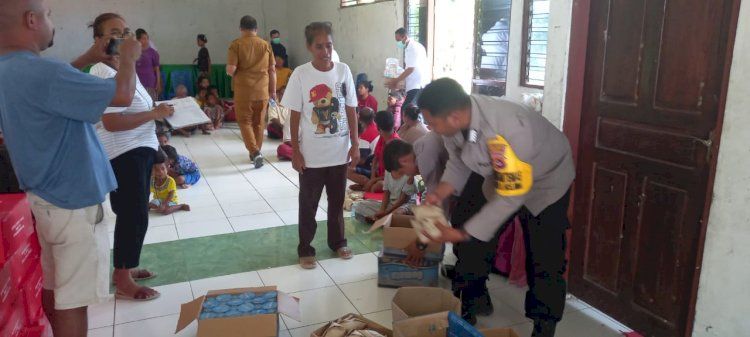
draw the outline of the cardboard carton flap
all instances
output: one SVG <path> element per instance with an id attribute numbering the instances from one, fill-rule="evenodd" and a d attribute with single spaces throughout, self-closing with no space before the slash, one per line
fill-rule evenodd
<path id="1" fill-rule="evenodd" d="M 395 295 L 392 304 L 392 308 L 394 321 L 397 321 L 414 317 L 433 314 L 439 312 L 443 312 L 452 311 L 457 314 L 461 315 L 461 302 L 449 291 L 441 288 L 421 287 L 403 287 L 398 290 Z"/>
<path id="2" fill-rule="evenodd" d="M 199 318 L 203 303 L 205 299 L 205 296 L 201 296 L 190 302 L 182 304 L 180 314 L 177 325 L 176 329 L 175 334 L 179 332 L 185 328 L 193 321 Z"/>
<path id="3" fill-rule="evenodd" d="M 394 337 L 446 337 L 446 332 L 449 326 L 448 312 L 437 313 L 398 321 L 393 323 Z"/>
<path id="4" fill-rule="evenodd" d="M 278 292 L 278 311 L 283 314 L 299 322 L 303 322 L 302 321 L 300 306 L 300 299 L 287 294 L 283 292 Z"/>
<path id="5" fill-rule="evenodd" d="M 245 337 L 249 336 L 262 337 L 276 337 L 278 332 L 278 324 L 279 317 L 275 314 L 265 314 L 267 315 L 246 316 L 242 317 L 224 318 L 201 320 L 199 323 L 197 337 Z"/>
<path id="6" fill-rule="evenodd" d="M 519 336 L 513 329 L 509 328 L 497 328 L 493 329 L 483 329 L 479 331 L 486 337 L 519 337 Z"/>
<path id="7" fill-rule="evenodd" d="M 208 291 L 207 296 L 213 296 L 225 294 L 230 294 L 234 295 L 239 294 L 250 292 L 257 293 L 264 293 L 278 290 L 276 286 L 269 286 L 267 287 L 242 288 L 227 289 L 219 290 L 214 290 Z"/>

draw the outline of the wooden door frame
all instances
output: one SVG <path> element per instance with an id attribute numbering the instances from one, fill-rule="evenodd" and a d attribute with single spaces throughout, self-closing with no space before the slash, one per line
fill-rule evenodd
<path id="1" fill-rule="evenodd" d="M 569 58 L 566 96 L 565 100 L 563 130 L 570 142 L 573 152 L 574 162 L 578 165 L 578 159 L 580 139 L 580 129 L 582 122 L 582 110 L 584 102 L 584 84 L 586 65 L 591 1 L 600 1 L 598 0 L 574 0 L 572 7 L 572 20 L 569 50 Z M 727 51 L 723 72 L 724 80 L 722 84 L 721 92 L 717 114 L 717 122 L 711 150 L 712 155 L 709 165 L 709 174 L 706 192 L 707 197 L 705 202 L 698 241 L 698 247 L 694 280 L 692 285 L 685 337 L 692 336 L 694 324 L 697 299 L 706 234 L 711 205 L 724 117 L 728 87 L 741 0 L 732 0 L 731 13 L 727 43 L 724 47 Z M 573 197 L 570 202 L 575 206 Z"/>

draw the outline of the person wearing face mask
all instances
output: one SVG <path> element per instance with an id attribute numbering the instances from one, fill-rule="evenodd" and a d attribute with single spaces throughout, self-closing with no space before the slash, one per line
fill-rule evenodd
<path id="1" fill-rule="evenodd" d="M 395 33 L 395 37 L 398 48 L 404 50 L 404 72 L 396 78 L 387 80 L 385 85 L 392 89 L 398 89 L 399 84 L 404 80 L 407 94 L 403 106 L 407 106 L 415 104 L 420 92 L 430 81 L 429 76 L 427 55 L 425 47 L 417 41 L 410 38 L 404 28 L 399 28 Z"/>
<path id="2" fill-rule="evenodd" d="M 288 64 L 288 56 L 287 51 L 285 47 L 281 42 L 280 32 L 275 29 L 270 31 L 270 42 L 274 55 L 280 57 L 284 60 L 284 64 Z"/>
<path id="3" fill-rule="evenodd" d="M 48 0 L 2 0 L 0 4 L 0 127 L 21 186 L 25 192 L 36 221 L 35 227 L 41 249 L 41 261 L 43 276 L 42 305 L 56 337 L 85 337 L 88 331 L 87 306 L 104 301 L 109 297 L 109 245 L 106 224 L 102 222 L 102 206 L 107 193 L 117 189 L 117 182 L 105 152 L 96 136 L 94 124 L 99 122 L 107 106 L 131 106 L 136 85 L 135 64 L 141 53 L 140 44 L 133 38 L 125 38 L 119 46 L 120 70 L 113 79 L 101 79 L 78 70 L 112 58 L 106 52 L 108 40 L 98 39 L 90 49 L 70 64 L 40 56 L 41 52 L 52 46 L 55 31 Z"/>

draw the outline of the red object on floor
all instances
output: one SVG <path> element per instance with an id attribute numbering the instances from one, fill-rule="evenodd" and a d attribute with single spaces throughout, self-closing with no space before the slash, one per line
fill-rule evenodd
<path id="1" fill-rule="evenodd" d="M 38 324 L 39 320 L 43 316 L 42 303 L 42 296 L 43 278 L 41 266 L 39 264 L 27 277 L 24 282 L 24 288 L 21 289 L 21 298 L 26 310 L 27 323 L 31 326 Z"/>
<path id="2" fill-rule="evenodd" d="M 23 282 L 27 275 L 37 267 L 40 265 L 40 252 L 41 250 L 36 236 L 32 236 L 26 240 L 26 241 L 18 250 L 14 255 L 10 257 L 8 263 L 11 267 L 11 277 L 15 286 L 19 289 L 26 285 Z"/>
<path id="3" fill-rule="evenodd" d="M 509 283 L 521 287 L 525 287 L 527 284 L 526 265 L 526 253 L 523 229 L 520 221 L 517 217 L 514 221 L 514 241 L 511 256 L 511 268 L 509 278 Z"/>
<path id="4" fill-rule="evenodd" d="M 0 198 L 0 266 L 3 266 L 14 252 L 20 248 L 34 232 L 33 220 L 31 213 L 29 204 L 24 193 L 18 194 L 3 194 Z"/>
<path id="5" fill-rule="evenodd" d="M 370 200 L 383 201 L 384 196 L 384 192 L 365 192 L 363 196 L 364 199 L 366 200 Z"/>
<path id="6" fill-rule="evenodd" d="M 644 337 L 644 336 L 637 332 L 633 331 L 634 332 L 625 332 L 622 334 L 626 337 Z"/>
<path id="7" fill-rule="evenodd" d="M 6 321 L 12 312 L 12 306 L 17 297 L 18 293 L 17 287 L 15 285 L 12 280 L 11 273 L 11 268 L 10 264 L 6 264 L 0 271 L 0 327 L 2 327 L 4 322 Z"/>
<path id="8" fill-rule="evenodd" d="M 291 145 L 287 142 L 283 142 L 285 143 L 280 144 L 277 149 L 277 157 L 281 160 L 292 160 L 293 154 L 293 149 Z"/>
<path id="9" fill-rule="evenodd" d="M 24 335 L 26 324 L 26 319 L 24 309 L 17 301 L 12 306 L 12 311 L 7 321 L 0 328 L 0 336 L 5 337 L 24 337 Z"/>

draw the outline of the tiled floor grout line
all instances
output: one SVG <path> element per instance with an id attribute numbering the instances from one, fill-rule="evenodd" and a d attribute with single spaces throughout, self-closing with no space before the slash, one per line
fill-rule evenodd
<path id="1" fill-rule="evenodd" d="M 211 137 L 212 140 L 222 153 L 229 161 L 236 171 L 242 175 L 243 179 L 249 183 L 258 194 L 263 201 L 270 206 L 270 204 L 265 196 L 259 192 L 257 187 L 250 180 L 239 168 L 235 162 L 229 157 L 221 146 Z M 271 207 L 271 208 L 278 218 L 284 223 L 284 219 L 280 216 L 275 208 Z M 278 169 L 271 162 L 264 158 L 264 160 L 269 164 L 263 166 L 270 166 L 274 168 L 278 173 Z M 238 139 L 242 141 L 241 135 L 237 135 L 234 129 L 230 129 L 231 133 Z M 294 185 L 294 183 L 282 174 L 286 179 Z M 233 225 L 229 222 L 235 232 L 237 232 Z M 229 219 L 229 217 L 226 218 Z"/>

